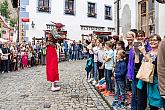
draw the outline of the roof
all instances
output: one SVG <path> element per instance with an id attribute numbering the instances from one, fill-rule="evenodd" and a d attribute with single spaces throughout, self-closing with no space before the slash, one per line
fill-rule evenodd
<path id="1" fill-rule="evenodd" d="M 3 24 L 3 25 L 4 28 L 13 29 L 11 28 L 10 27 L 2 16 L 0 14 L 0 22 L 4 23 Z"/>

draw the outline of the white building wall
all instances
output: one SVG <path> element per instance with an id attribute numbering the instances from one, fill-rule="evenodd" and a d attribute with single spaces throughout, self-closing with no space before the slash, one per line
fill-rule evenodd
<path id="1" fill-rule="evenodd" d="M 159 4 L 159 11 L 158 9 L 159 13 L 159 26 L 158 24 L 159 28 L 158 33 L 161 37 L 164 37 L 165 35 L 165 28 L 164 30 L 165 26 L 165 4 Z"/>
<path id="2" fill-rule="evenodd" d="M 114 21 L 112 20 L 106 20 L 104 19 L 104 15 L 105 5 L 113 6 L 112 7 L 112 13 L 114 9 L 113 8 L 114 0 L 76 0 L 76 7 L 75 5 L 76 10 L 76 14 L 74 15 L 65 15 L 64 12 L 65 4 L 65 0 L 51 0 L 51 13 L 45 13 L 37 12 L 38 2 L 38 0 L 30 0 L 29 5 L 28 7 L 27 5 L 27 9 L 29 13 L 30 22 L 29 23 L 29 29 L 26 36 L 30 37 L 29 38 L 30 41 L 32 37 L 37 37 L 39 38 L 44 37 L 44 31 L 42 31 L 47 29 L 46 24 L 51 24 L 50 20 L 51 21 L 58 23 L 61 23 L 65 25 L 64 29 L 67 30 L 68 34 L 68 38 L 72 39 L 77 40 L 81 39 L 81 34 L 90 34 L 93 32 L 89 30 L 88 31 L 84 30 L 85 31 L 81 30 L 80 24 L 81 25 L 97 26 L 104 27 L 110 27 L 114 28 Z M 88 6 L 88 2 L 96 3 L 96 8 L 97 18 L 91 18 L 87 17 Z M 35 26 L 34 30 L 31 26 L 31 21 L 33 21 L 35 25 Z M 114 16 L 113 14 L 112 19 Z"/>
<path id="3" fill-rule="evenodd" d="M 119 13 L 120 19 L 120 32 L 121 34 L 125 34 L 127 33 L 122 33 L 122 31 L 123 27 L 124 29 L 123 24 L 122 22 L 125 22 L 124 21 L 127 22 L 128 19 L 126 19 L 123 21 L 122 21 L 122 16 L 123 13 L 126 13 L 125 10 L 123 10 L 126 5 L 128 5 L 130 9 L 131 13 L 131 18 L 130 16 L 131 22 L 130 26 L 131 25 L 130 29 L 134 29 L 137 28 L 137 22 L 136 24 L 137 20 L 136 15 L 138 10 L 136 9 L 137 7 L 136 0 L 121 0 L 120 5 L 120 9 Z"/>

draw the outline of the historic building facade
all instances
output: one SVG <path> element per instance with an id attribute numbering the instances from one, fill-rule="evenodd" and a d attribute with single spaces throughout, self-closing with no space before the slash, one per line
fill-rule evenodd
<path id="1" fill-rule="evenodd" d="M 163 29 L 165 26 L 164 17 L 165 19 L 165 14 L 164 12 L 165 8 L 165 4 L 161 4 L 159 3 L 155 0 L 120 0 L 120 11 L 119 9 L 120 15 L 120 33 L 125 34 L 126 34 L 127 31 L 134 28 L 143 30 L 146 32 L 146 36 L 148 36 L 152 34 L 153 33 L 155 33 L 159 34 L 162 38 L 165 34 L 165 30 Z"/>
<path id="2" fill-rule="evenodd" d="M 21 34 L 20 36 L 27 41 L 27 40 L 31 41 L 33 37 L 38 38 L 46 37 L 45 36 L 45 32 L 46 30 L 50 30 L 54 27 L 52 26 L 54 23 L 63 25 L 63 27 L 61 31 L 63 31 L 67 32 L 67 37 L 73 40 L 81 40 L 82 36 L 86 36 L 93 33 L 95 34 L 102 35 L 108 35 L 115 34 L 114 21 L 114 0 L 21 0 L 20 3 L 20 27 L 22 27 Z M 22 22 L 22 18 L 29 18 L 29 22 Z"/>

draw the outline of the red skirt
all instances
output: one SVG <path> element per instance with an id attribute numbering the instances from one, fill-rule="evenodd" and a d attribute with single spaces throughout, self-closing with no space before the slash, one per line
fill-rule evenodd
<path id="1" fill-rule="evenodd" d="M 55 48 L 51 46 L 49 46 L 47 47 L 46 56 L 46 69 L 47 81 L 53 82 L 58 81 L 59 81 L 58 66 L 58 60 L 57 53 Z"/>

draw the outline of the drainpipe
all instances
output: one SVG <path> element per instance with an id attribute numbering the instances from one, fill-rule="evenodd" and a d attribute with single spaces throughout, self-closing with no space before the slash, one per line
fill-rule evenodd
<path id="1" fill-rule="evenodd" d="M 120 32 L 119 28 L 120 24 L 119 13 L 119 0 L 117 0 L 117 32 L 118 36 Z"/>
<path id="2" fill-rule="evenodd" d="M 18 43 L 19 42 L 19 38 L 20 28 L 20 0 L 18 0 L 18 27 L 17 40 L 16 42 Z"/>

